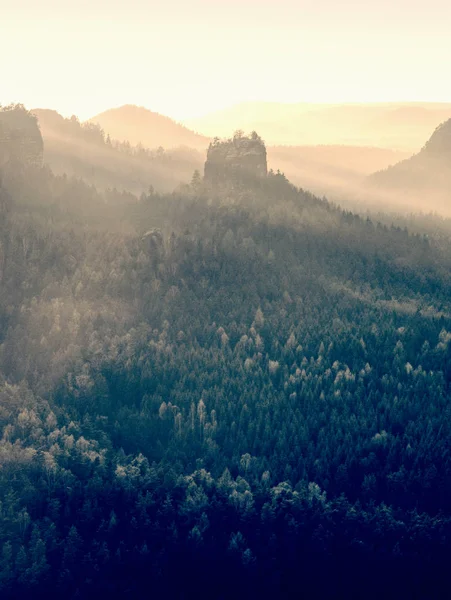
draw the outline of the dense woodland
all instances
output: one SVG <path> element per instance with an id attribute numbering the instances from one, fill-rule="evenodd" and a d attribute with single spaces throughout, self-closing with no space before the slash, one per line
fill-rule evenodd
<path id="1" fill-rule="evenodd" d="M 451 245 L 445 224 L 438 239 L 421 228 L 421 218 L 411 219 L 412 228 L 347 212 L 290 184 L 281 172 L 211 187 L 196 172 L 190 183 L 169 194 L 99 191 L 80 180 L 54 175 L 49 168 L 13 159 L 3 164 L 0 209 L 0 585 L 1 598 L 283 598 L 448 598 L 451 551 Z"/>

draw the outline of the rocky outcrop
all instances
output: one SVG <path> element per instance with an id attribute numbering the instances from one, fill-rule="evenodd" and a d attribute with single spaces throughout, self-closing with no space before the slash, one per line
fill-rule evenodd
<path id="1" fill-rule="evenodd" d="M 24 165 L 41 166 L 43 159 L 43 141 L 36 117 L 19 104 L 0 109 L 0 168 L 11 162 L 16 162 Z"/>
<path id="2" fill-rule="evenodd" d="M 265 177 L 267 174 L 267 155 L 265 145 L 257 133 L 253 132 L 250 136 L 246 136 L 241 132 L 237 132 L 232 139 L 220 141 L 217 137 L 210 145 L 208 150 L 204 173 L 205 181 L 215 183 L 252 177 Z"/>

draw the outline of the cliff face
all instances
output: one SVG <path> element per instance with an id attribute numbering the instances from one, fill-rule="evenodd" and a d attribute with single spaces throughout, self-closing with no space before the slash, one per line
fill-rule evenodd
<path id="1" fill-rule="evenodd" d="M 38 166 L 42 165 L 43 157 L 43 141 L 36 117 L 35 117 L 20 105 L 0 109 L 0 168 L 9 162 L 18 162 L 22 164 Z"/>
<path id="2" fill-rule="evenodd" d="M 267 174 L 267 157 L 266 148 L 260 137 L 254 132 L 249 136 L 244 136 L 241 132 L 237 132 L 232 139 L 221 141 L 217 138 L 213 141 L 208 150 L 204 173 L 206 181 L 215 183 L 240 178 L 251 176 L 256 177 L 265 177 Z"/>

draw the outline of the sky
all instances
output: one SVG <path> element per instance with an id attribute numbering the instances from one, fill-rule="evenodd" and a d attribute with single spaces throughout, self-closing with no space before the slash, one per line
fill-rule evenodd
<path id="1" fill-rule="evenodd" d="M 448 73 L 451 60 L 451 2 L 447 0 L 235 0 L 38 0 L 0 0 L 0 103 L 21 102 L 29 108 L 52 108 L 67 116 L 75 114 L 84 120 L 106 109 L 124 104 L 137 104 L 182 121 L 245 101 L 310 102 L 340 103 L 347 102 L 419 101 L 451 102 L 451 80 Z"/>

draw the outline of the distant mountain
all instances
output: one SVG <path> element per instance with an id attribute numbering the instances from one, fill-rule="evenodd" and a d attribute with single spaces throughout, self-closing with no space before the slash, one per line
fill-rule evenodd
<path id="1" fill-rule="evenodd" d="M 431 202 L 439 201 L 447 208 L 451 201 L 451 118 L 438 126 L 420 152 L 385 170 L 375 173 L 368 178 L 368 185 L 373 188 L 396 193 L 400 195 L 426 198 Z"/>
<path id="2" fill-rule="evenodd" d="M 150 150 L 143 147 L 134 147 L 128 142 L 117 142 L 109 130 L 104 131 L 100 126 L 90 122 L 80 123 L 76 117 L 66 119 L 55 111 L 46 109 L 34 109 L 33 112 L 37 117 L 44 141 L 44 159 L 56 174 L 74 175 L 101 189 L 114 188 L 131 191 L 138 194 L 152 186 L 159 191 L 171 191 L 180 184 L 190 181 L 194 170 L 202 168 L 205 154 L 191 148 L 157 149 Z"/>
<path id="3" fill-rule="evenodd" d="M 166 149 L 185 146 L 205 151 L 209 143 L 209 138 L 198 134 L 168 117 L 134 105 L 125 105 L 118 108 L 111 109 L 93 117 L 89 121 L 93 123 L 97 123 L 114 138 L 122 141 L 126 140 L 133 144 L 141 144 L 150 148 L 155 148 L 161 146 Z"/>
<path id="4" fill-rule="evenodd" d="M 345 104 L 339 105 L 302 103 L 292 104 L 257 102 L 241 104 L 197 119 L 187 120 L 184 125 L 210 136 L 216 135 L 225 136 L 236 129 L 257 130 L 268 145 L 327 145 L 372 146 L 413 152 L 418 150 L 430 131 L 440 122 L 451 117 L 451 104 L 439 103 L 390 103 L 368 104 Z"/>

